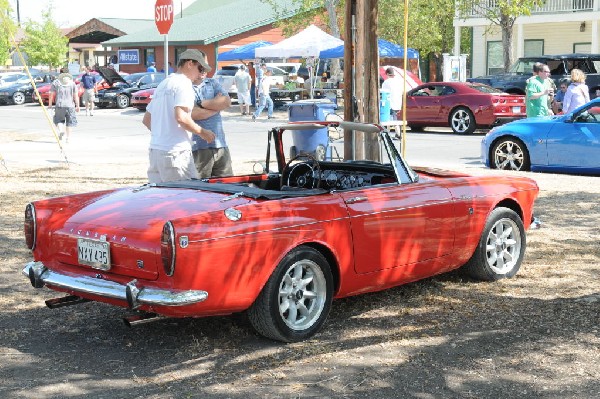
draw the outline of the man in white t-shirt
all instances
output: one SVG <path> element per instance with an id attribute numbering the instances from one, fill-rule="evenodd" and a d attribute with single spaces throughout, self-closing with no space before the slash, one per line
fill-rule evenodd
<path id="1" fill-rule="evenodd" d="M 180 55 L 177 71 L 159 84 L 143 118 L 143 123 L 151 132 L 151 137 L 149 149 L 149 166 L 147 174 L 150 183 L 156 183 L 179 180 L 187 180 L 199 177 L 192 156 L 191 133 L 198 135 L 208 142 L 212 142 L 215 138 L 215 134 L 211 131 L 203 128 L 192 120 L 191 114 L 195 100 L 195 93 L 192 85 L 192 81 L 199 79 L 201 74 L 211 69 L 201 51 L 194 49 L 188 49 Z"/>
<path id="2" fill-rule="evenodd" d="M 401 110 L 402 106 L 404 86 L 403 80 L 396 75 L 393 67 L 388 67 L 386 70 L 387 79 L 383 83 L 381 89 L 382 91 L 386 91 L 390 93 L 390 112 L 392 120 L 397 120 L 397 113 Z"/>
<path id="3" fill-rule="evenodd" d="M 234 77 L 235 82 L 237 90 L 237 95 L 238 103 L 240 107 L 240 113 L 244 115 L 251 114 L 249 109 L 251 100 L 250 90 L 251 86 L 251 79 L 249 74 L 246 70 L 246 66 L 242 64 L 239 68 Z"/>
<path id="4" fill-rule="evenodd" d="M 265 107 L 267 107 L 268 119 L 273 119 L 273 109 L 274 105 L 272 100 L 270 96 L 270 89 L 273 84 L 273 82 L 271 78 L 272 72 L 271 70 L 266 70 L 260 84 L 259 89 L 259 104 L 255 112 L 252 116 L 252 120 L 255 121 L 257 117 L 259 117 Z"/>

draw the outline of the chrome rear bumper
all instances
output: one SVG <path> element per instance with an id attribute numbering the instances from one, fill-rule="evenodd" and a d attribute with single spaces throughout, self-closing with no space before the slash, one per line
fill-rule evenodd
<path id="1" fill-rule="evenodd" d="M 42 262 L 29 262 L 25 267 L 22 272 L 30 281 L 35 288 L 42 288 L 45 284 L 68 290 L 75 294 L 79 293 L 126 301 L 131 309 L 135 309 L 142 305 L 169 306 L 183 306 L 198 303 L 207 299 L 208 295 L 206 291 L 195 290 L 177 291 L 164 290 L 137 286 L 137 280 L 133 280 L 124 285 L 119 283 L 86 276 L 75 276 L 64 274 L 49 270 Z"/>

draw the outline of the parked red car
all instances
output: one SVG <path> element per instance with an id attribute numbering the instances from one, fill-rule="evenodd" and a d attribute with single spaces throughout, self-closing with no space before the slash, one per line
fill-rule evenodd
<path id="1" fill-rule="evenodd" d="M 51 84 L 46 84 L 36 87 L 44 104 L 48 105 L 49 101 Z M 81 74 L 76 77 L 74 75 L 74 80 L 77 85 L 78 91 L 78 95 L 80 99 L 80 105 L 81 103 L 81 99 L 83 95 L 84 90 L 80 83 L 80 79 L 83 74 Z M 98 77 L 96 87 L 99 90 L 109 87 L 102 79 L 100 75 L 95 72 L 92 73 Z M 39 103 L 36 96 L 35 91 L 32 94 L 33 102 Z"/>
<path id="2" fill-rule="evenodd" d="M 451 127 L 454 132 L 460 134 L 469 134 L 474 132 L 476 128 L 488 128 L 526 117 L 525 99 L 523 95 L 508 94 L 489 86 L 477 83 L 453 82 L 431 82 L 419 86 L 407 92 L 406 105 L 406 121 L 411 130 L 417 130 L 424 127 Z M 402 110 L 398 114 L 398 119 L 402 120 Z"/>
<path id="3" fill-rule="evenodd" d="M 140 111 L 145 111 L 147 106 L 150 102 L 152 98 L 155 88 L 150 88 L 148 89 L 141 90 L 132 94 L 131 105 L 136 108 Z"/>
<path id="4" fill-rule="evenodd" d="M 264 171 L 249 175 L 171 182 L 60 197 L 32 202 L 25 208 L 25 239 L 35 258 L 22 270 L 33 286 L 67 293 L 64 297 L 46 301 L 48 307 L 55 308 L 91 300 L 136 310 L 140 313 L 125 320 L 130 324 L 160 315 L 171 317 L 196 317 L 246 312 L 252 327 L 263 336 L 288 343 L 309 338 L 320 330 L 331 309 L 332 299 L 381 290 L 459 268 L 478 279 L 493 280 L 515 276 L 521 265 L 526 247 L 525 231 L 533 224 L 533 205 L 539 189 L 532 179 L 516 176 L 494 176 L 476 177 L 450 171 L 409 168 L 388 133 L 377 126 L 342 122 L 324 122 L 287 125 L 269 130 Z M 310 137 L 328 125 L 379 135 L 388 163 L 369 161 L 317 161 Z M 301 153 L 289 161 L 284 158 L 293 139 Z"/>

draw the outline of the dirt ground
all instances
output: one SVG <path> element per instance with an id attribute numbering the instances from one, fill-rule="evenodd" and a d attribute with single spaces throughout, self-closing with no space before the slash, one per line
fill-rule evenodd
<path id="1" fill-rule="evenodd" d="M 494 283 L 480 283 L 464 279 L 456 272 L 381 292 L 335 301 L 332 312 L 322 332 L 309 341 L 287 345 L 269 341 L 255 334 L 241 317 L 217 317 L 200 319 L 164 320 L 128 328 L 120 320 L 126 311 L 93 302 L 52 311 L 44 306 L 44 299 L 60 296 L 46 289 L 34 290 L 20 272 L 31 257 L 23 242 L 22 223 L 24 206 L 31 200 L 145 182 L 144 171 L 122 165 L 108 171 L 79 167 L 31 170 L 8 174 L 0 167 L 0 398 L 416 398 L 600 398 L 600 232 L 600 178 L 545 174 L 525 174 L 537 180 L 542 192 L 535 208 L 545 227 L 528 233 L 528 248 L 522 268 L 515 278 Z M 491 173 L 483 169 L 475 173 Z"/>

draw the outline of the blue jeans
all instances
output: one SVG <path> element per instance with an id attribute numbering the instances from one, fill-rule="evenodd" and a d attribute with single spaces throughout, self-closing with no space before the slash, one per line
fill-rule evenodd
<path id="1" fill-rule="evenodd" d="M 270 96 L 265 96 L 264 94 L 260 94 L 259 97 L 259 103 L 258 107 L 253 115 L 257 118 L 262 112 L 266 105 L 268 108 L 268 117 L 271 117 L 273 113 L 273 106 L 274 108 L 273 102 Z"/>

